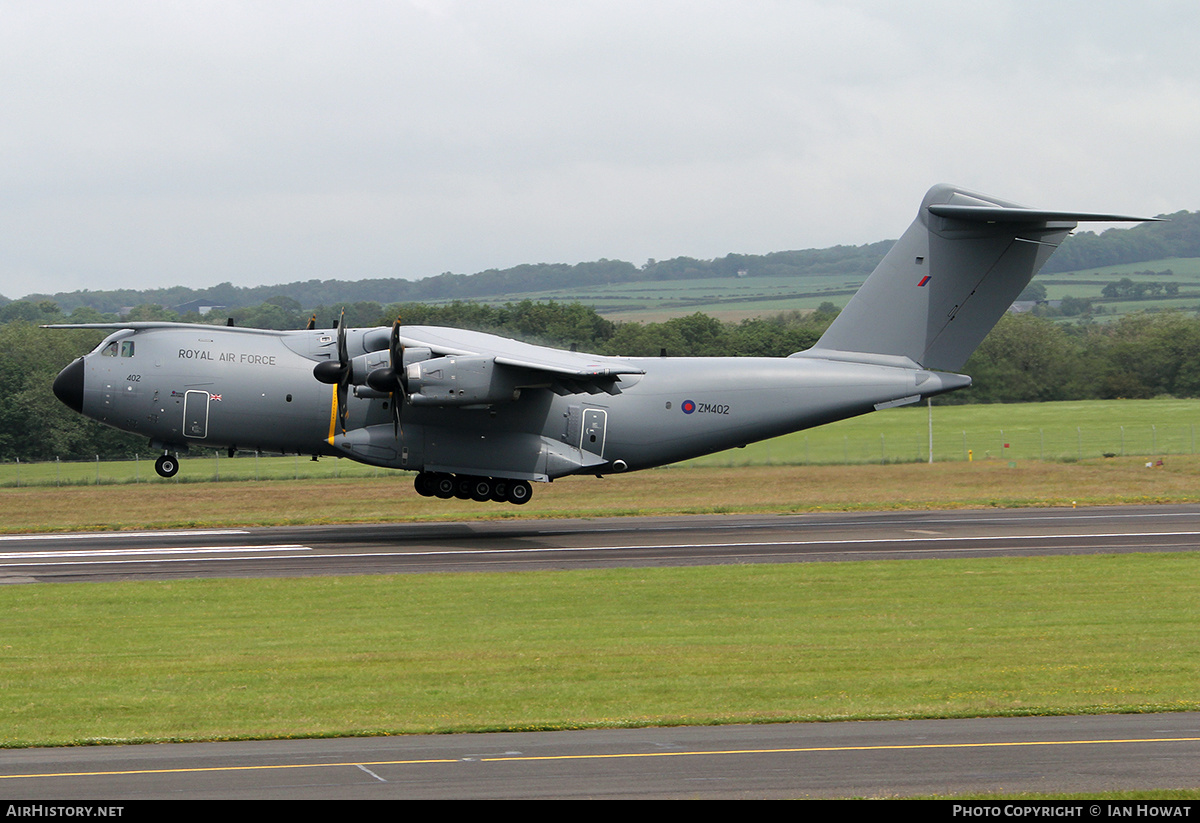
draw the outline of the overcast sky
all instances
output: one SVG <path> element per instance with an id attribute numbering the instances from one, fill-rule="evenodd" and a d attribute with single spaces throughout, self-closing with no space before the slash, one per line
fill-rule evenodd
<path id="1" fill-rule="evenodd" d="M 1037 207 L 1151 214 L 1200 208 L 1200 3 L 1181 2 L 890 2 L 574 0 L 298 2 L 0 0 L 0 294 L 13 298 L 36 292 L 232 283 L 247 286 L 313 279 L 412 278 L 541 262 L 717 256 L 870 242 L 900 236 L 930 184 L 946 181 Z"/>

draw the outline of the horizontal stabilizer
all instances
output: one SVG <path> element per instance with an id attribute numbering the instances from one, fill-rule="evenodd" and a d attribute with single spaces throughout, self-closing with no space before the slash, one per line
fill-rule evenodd
<path id="1" fill-rule="evenodd" d="M 1162 219 L 1123 215 L 1041 210 L 1033 209 L 967 205 L 935 204 L 928 207 L 929 213 L 941 217 L 975 222 L 994 223 L 1103 222 L 1154 222 Z"/>

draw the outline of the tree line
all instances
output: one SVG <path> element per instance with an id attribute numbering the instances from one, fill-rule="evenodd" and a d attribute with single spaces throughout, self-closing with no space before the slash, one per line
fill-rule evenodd
<path id="1" fill-rule="evenodd" d="M 939 403 L 989 403 L 1121 398 L 1200 397 L 1200 318 L 1176 312 L 1128 314 L 1110 323 L 1083 321 L 1065 324 L 1031 314 L 1005 315 L 962 370 L 974 378 L 973 388 L 936 398 Z M 728 323 L 700 313 L 656 323 L 613 323 L 580 304 L 525 301 L 498 306 L 460 301 L 438 306 L 415 303 L 381 305 L 367 300 L 347 305 L 347 323 L 356 326 L 389 325 L 398 315 L 404 325 L 440 325 L 486 331 L 538 343 L 618 356 L 783 356 L 812 347 L 839 310 L 828 302 L 814 312 L 792 312 Z M 99 330 L 46 330 L 37 324 L 77 320 L 78 311 L 66 316 L 50 300 L 24 306 L 25 315 L 0 324 L 0 388 L 0 461 L 126 456 L 147 451 L 146 440 L 104 427 L 66 409 L 51 393 L 53 378 L 73 359 L 95 347 L 106 333 Z M 242 313 L 242 321 L 273 317 L 292 328 L 302 327 L 310 314 L 296 306 L 265 303 Z M 319 326 L 329 327 L 341 311 L 325 308 Z M 144 307 L 143 315 L 165 314 L 159 307 Z M 141 319 L 176 319 L 146 316 Z"/>

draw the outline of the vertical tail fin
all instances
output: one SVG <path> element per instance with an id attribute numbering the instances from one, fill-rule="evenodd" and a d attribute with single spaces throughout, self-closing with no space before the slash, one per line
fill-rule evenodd
<path id="1" fill-rule="evenodd" d="M 958 370 L 1078 221 L 1139 222 L 1149 218 L 1029 209 L 984 195 L 940 185 L 928 190 L 915 221 L 890 251 L 814 347 L 798 356 L 850 360 L 903 362 L 933 370 Z"/>

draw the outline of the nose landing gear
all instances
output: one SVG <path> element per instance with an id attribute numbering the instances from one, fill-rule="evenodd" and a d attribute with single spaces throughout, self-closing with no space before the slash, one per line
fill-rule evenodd
<path id="1" fill-rule="evenodd" d="M 179 469 L 179 462 L 176 456 L 169 454 L 164 454 L 157 458 L 155 462 L 155 470 L 161 477 L 168 478 L 175 476 Z"/>

